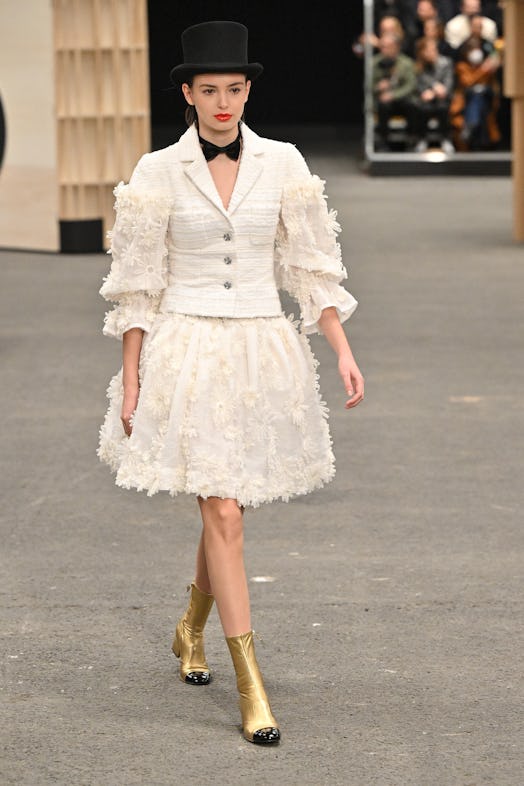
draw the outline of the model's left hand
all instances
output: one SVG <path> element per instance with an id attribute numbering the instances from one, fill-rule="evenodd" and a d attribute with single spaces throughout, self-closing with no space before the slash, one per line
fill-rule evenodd
<path id="1" fill-rule="evenodd" d="M 346 391 L 349 397 L 345 405 L 345 409 L 353 408 L 364 399 L 364 378 L 357 364 L 352 356 L 343 355 L 339 358 L 338 367 L 340 375 L 344 383 Z"/>

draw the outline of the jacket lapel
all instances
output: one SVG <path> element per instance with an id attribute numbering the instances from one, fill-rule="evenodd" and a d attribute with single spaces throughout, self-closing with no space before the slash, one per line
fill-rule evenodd
<path id="1" fill-rule="evenodd" d="M 250 191 L 262 172 L 263 168 L 262 160 L 263 152 L 259 137 L 244 124 L 242 124 L 242 153 L 236 181 L 228 209 L 227 211 L 223 205 L 198 142 L 198 135 L 195 127 L 191 126 L 179 140 L 181 160 L 185 163 L 185 173 L 199 190 L 224 216 L 229 217 L 237 208 Z"/>
<path id="2" fill-rule="evenodd" d="M 186 166 L 185 171 L 187 175 L 194 184 L 207 199 L 225 215 L 227 215 L 227 211 L 225 210 L 211 175 L 206 160 L 200 150 L 200 156 Z"/>
<path id="3" fill-rule="evenodd" d="M 198 134 L 195 126 L 191 126 L 181 137 L 178 144 L 180 159 L 184 165 L 184 170 L 187 176 L 203 195 L 214 204 L 222 214 L 227 215 L 217 191 L 206 161 L 204 157 L 198 141 Z"/>
<path id="4" fill-rule="evenodd" d="M 241 127 L 242 139 L 242 150 L 240 163 L 237 178 L 228 209 L 228 214 L 232 215 L 251 190 L 263 171 L 263 148 L 261 142 L 260 137 L 252 131 L 243 122 Z"/>

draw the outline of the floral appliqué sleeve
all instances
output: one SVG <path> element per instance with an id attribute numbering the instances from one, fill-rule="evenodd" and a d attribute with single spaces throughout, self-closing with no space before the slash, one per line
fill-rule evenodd
<path id="1" fill-rule="evenodd" d="M 325 182 L 316 175 L 312 175 L 302 155 L 291 144 L 290 167 L 289 176 L 283 189 L 280 215 L 275 246 L 275 274 L 278 287 L 287 292 L 300 306 L 302 329 L 306 334 L 321 332 L 317 322 L 324 308 L 336 306 L 341 322 L 348 319 L 359 303 L 340 283 L 347 278 L 347 272 L 342 263 L 340 245 L 337 237 L 341 229 L 337 219 L 336 211 L 328 209 L 325 191 Z"/>
<path id="2" fill-rule="evenodd" d="M 166 238 L 170 212 L 170 197 L 159 190 L 143 163 L 145 156 L 137 165 L 128 184 L 121 182 L 114 188 L 116 219 L 112 230 L 107 234 L 112 243 L 108 252 L 112 258 L 110 271 L 99 291 L 103 298 L 114 303 L 114 308 L 105 314 L 103 334 L 121 339 L 125 331 L 133 327 L 139 327 L 146 331 L 150 330 L 158 310 L 163 290 L 166 286 L 168 277 L 167 260 L 168 255 Z"/>

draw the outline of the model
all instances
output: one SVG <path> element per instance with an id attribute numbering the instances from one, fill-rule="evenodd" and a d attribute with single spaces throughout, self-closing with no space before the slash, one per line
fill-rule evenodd
<path id="1" fill-rule="evenodd" d="M 171 78 L 186 96 L 188 129 L 174 145 L 141 156 L 129 181 L 115 187 L 116 220 L 111 235 L 111 267 L 99 293 L 115 307 L 105 315 L 104 334 L 123 339 L 123 363 L 108 387 L 109 406 L 100 432 L 98 455 L 114 472 L 116 485 L 153 495 L 160 491 L 195 495 L 203 522 L 188 608 L 177 626 L 172 649 L 180 661 L 180 676 L 187 684 L 206 685 L 212 678 L 204 652 L 203 629 L 214 601 L 236 673 L 244 738 L 254 743 L 275 744 L 282 736 L 269 704 L 255 653 L 243 549 L 243 515 L 246 508 L 311 493 L 331 480 L 335 472 L 327 409 L 320 395 L 316 362 L 307 335 L 321 331 L 336 354 L 349 410 L 364 399 L 364 382 L 341 323 L 352 314 L 358 302 L 340 283 L 348 276 L 341 259 L 336 213 L 327 207 L 323 181 L 311 173 L 304 158 L 293 144 L 259 137 L 242 119 L 252 82 L 263 72 L 260 63 L 248 63 L 248 30 L 235 21 L 211 21 L 192 26 L 182 33 L 183 63 L 172 69 Z M 284 315 L 278 290 L 286 291 L 300 304 L 299 320 Z"/>

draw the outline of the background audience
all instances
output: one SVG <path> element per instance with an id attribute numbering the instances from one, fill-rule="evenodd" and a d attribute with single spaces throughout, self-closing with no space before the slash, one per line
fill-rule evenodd
<path id="1" fill-rule="evenodd" d="M 425 21 L 423 29 L 423 38 L 435 40 L 439 53 L 454 60 L 456 55 L 456 52 L 446 40 L 444 34 L 444 22 L 437 18 L 437 19 L 432 18 Z"/>
<path id="2" fill-rule="evenodd" d="M 472 18 L 478 16 L 482 12 L 481 0 L 462 0 L 461 5 L 461 12 L 449 20 L 446 24 L 444 30 L 446 41 L 456 50 L 467 40 L 472 33 L 471 22 Z M 487 16 L 481 15 L 482 27 L 482 36 L 489 41 L 493 42 L 497 39 L 498 33 L 497 25 L 495 21 Z"/>
<path id="3" fill-rule="evenodd" d="M 405 122 L 404 149 L 426 150 L 430 143 L 450 154 L 455 151 L 495 149 L 502 138 L 498 117 L 507 124 L 507 108 L 502 89 L 502 76 L 504 42 L 502 0 L 374 0 L 374 30 L 368 39 L 373 49 L 372 64 L 373 103 L 375 118 L 376 144 L 380 150 L 390 149 L 389 133 L 393 116 L 399 116 Z M 363 32 L 353 46 L 354 55 L 364 57 L 366 38 Z M 506 138 L 511 129 L 505 129 Z"/>
<path id="4" fill-rule="evenodd" d="M 414 120 L 414 130 L 417 137 L 415 148 L 416 152 L 422 152 L 428 149 L 428 143 L 427 138 L 430 131 L 433 138 L 438 140 L 439 146 L 447 153 L 454 152 L 454 147 L 449 138 L 450 133 L 449 112 L 454 86 L 454 63 L 452 59 L 439 53 L 436 40 L 423 37 L 417 40 L 417 48 L 415 61 L 416 83 L 416 88 L 413 102 L 415 107 Z M 430 121 L 434 124 L 430 129 Z"/>
<path id="5" fill-rule="evenodd" d="M 454 95 L 450 107 L 450 115 L 457 149 L 477 151 L 491 149 L 500 141 L 501 135 L 497 115 L 500 106 L 501 88 L 498 73 L 501 66 L 501 58 L 494 45 L 482 36 L 484 29 L 481 15 L 472 19 L 472 33 L 462 44 L 455 67 L 456 82 Z"/>
<path id="6" fill-rule="evenodd" d="M 405 118 L 407 126 L 406 134 L 413 134 L 414 108 L 412 101 L 416 85 L 416 80 L 413 59 L 401 52 L 401 42 L 398 37 L 390 34 L 385 34 L 379 38 L 379 52 L 373 56 L 372 67 L 372 86 L 374 102 L 374 108 L 377 116 L 376 143 L 378 149 L 387 149 L 388 144 L 389 120 L 394 115 L 400 115 Z"/>
<path id="7" fill-rule="evenodd" d="M 407 32 L 406 37 L 408 41 L 407 52 L 412 58 L 415 58 L 416 52 L 416 43 L 420 38 L 424 36 L 424 27 L 426 23 L 431 21 L 438 22 L 439 18 L 438 10 L 436 0 L 417 0 L 414 13 L 411 20 L 405 22 Z"/>
<path id="8" fill-rule="evenodd" d="M 397 36 L 401 43 L 401 50 L 406 54 L 409 47 L 409 42 L 406 37 L 404 29 L 400 20 L 396 15 L 387 14 L 381 17 L 377 25 L 377 33 L 373 33 L 369 35 L 368 39 L 375 53 L 380 50 L 379 42 L 381 37 L 388 34 Z M 366 38 L 366 34 L 362 33 L 359 37 L 356 47 L 354 47 L 354 52 L 360 57 L 364 55 L 364 49 Z"/>

